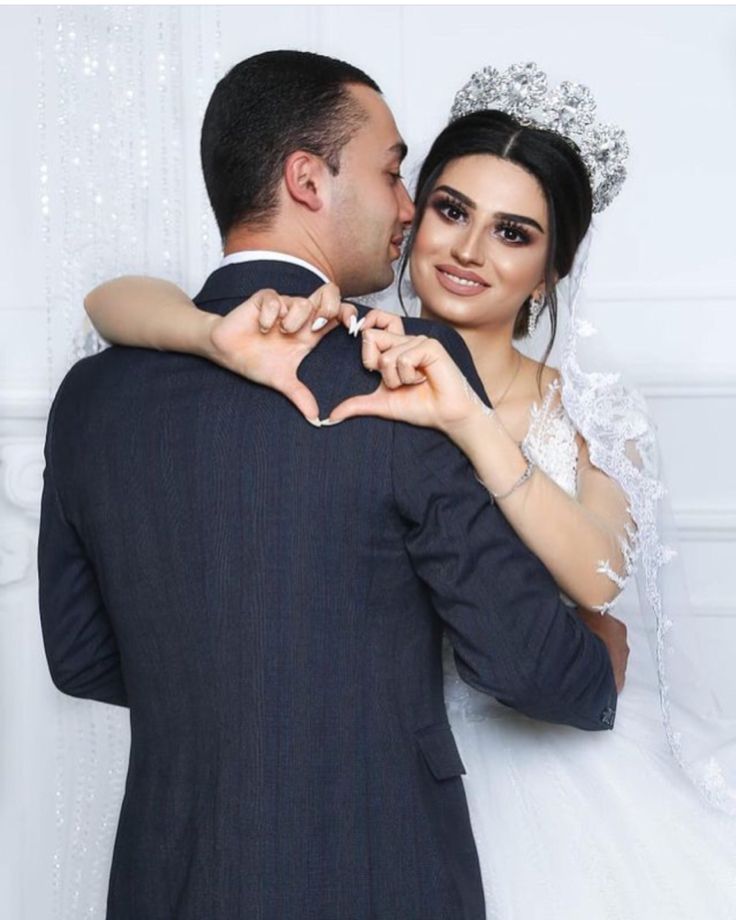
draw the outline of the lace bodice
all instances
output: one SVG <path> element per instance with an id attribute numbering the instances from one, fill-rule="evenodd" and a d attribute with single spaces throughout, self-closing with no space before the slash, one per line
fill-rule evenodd
<path id="1" fill-rule="evenodd" d="M 543 471 L 571 496 L 575 495 L 577 486 L 577 474 L 578 448 L 576 440 L 576 431 L 559 398 L 559 383 L 556 379 L 548 387 L 541 406 L 534 402 L 530 410 L 530 422 L 527 434 L 522 444 L 522 448 L 527 457 L 534 461 Z"/>

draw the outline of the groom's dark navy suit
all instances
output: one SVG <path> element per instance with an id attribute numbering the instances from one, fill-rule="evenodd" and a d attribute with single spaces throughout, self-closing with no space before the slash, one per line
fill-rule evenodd
<path id="1" fill-rule="evenodd" d="M 485 920 L 477 858 L 460 777 L 464 771 L 446 718 L 442 689 L 441 636 L 446 629 L 463 679 L 532 717 L 594 730 L 612 726 L 616 692 L 606 647 L 563 605 L 549 572 L 522 544 L 453 444 L 437 432 L 373 418 L 353 419 L 326 431 L 312 428 L 285 398 L 195 357 L 116 347 L 75 364 L 60 388 L 49 419 L 39 555 L 41 616 L 48 662 L 55 685 L 68 694 L 130 707 L 132 748 L 109 886 L 108 920 Z M 196 302 L 222 315 L 260 287 L 305 296 L 321 283 L 310 271 L 284 263 L 263 261 L 223 267 L 208 279 Z M 324 418 L 340 400 L 378 385 L 360 362 L 360 343 L 338 328 L 303 363 L 300 375 L 317 397 Z M 479 392 L 483 390 L 464 345 L 454 331 L 411 321 L 407 329 L 439 335 Z"/>

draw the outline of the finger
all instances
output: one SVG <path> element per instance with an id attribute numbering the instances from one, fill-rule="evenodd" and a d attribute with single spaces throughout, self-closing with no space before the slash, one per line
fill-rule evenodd
<path id="1" fill-rule="evenodd" d="M 313 393 L 295 377 L 293 379 L 280 386 L 279 389 L 296 407 L 300 412 L 310 423 L 314 424 L 319 422 L 319 408 Z"/>
<path id="2" fill-rule="evenodd" d="M 376 338 L 375 334 L 365 334 L 362 336 L 361 353 L 361 359 L 364 366 L 367 370 L 374 371 L 378 371 L 378 364 L 381 354 Z"/>
<path id="3" fill-rule="evenodd" d="M 339 317 L 341 306 L 341 297 L 340 290 L 335 284 L 330 282 L 322 286 L 310 295 L 309 299 L 313 306 L 312 318 L 313 322 L 320 320 L 329 321 Z M 325 325 L 321 322 L 318 328 L 312 331 L 317 331 Z"/>
<path id="4" fill-rule="evenodd" d="M 265 333 L 269 332 L 280 317 L 283 308 L 288 309 L 287 299 L 282 297 L 276 291 L 270 290 L 265 290 L 254 296 L 253 300 L 258 308 L 259 314 L 258 322 L 260 330 Z"/>
<path id="5" fill-rule="evenodd" d="M 398 343 L 382 352 L 377 344 L 377 336 L 373 333 L 364 335 L 363 362 L 368 369 L 380 372 L 387 387 L 395 389 L 402 385 L 423 382 L 424 375 L 416 370 L 425 362 L 427 355 L 427 340 L 425 336 L 413 337 L 402 337 L 389 334 L 391 340 Z M 382 345 L 388 344 L 389 339 L 383 338 Z M 401 359 L 401 370 L 397 365 Z"/>
<path id="6" fill-rule="evenodd" d="M 402 319 L 398 315 L 377 309 L 373 309 L 364 317 L 363 330 L 375 328 L 390 332 L 397 335 L 404 335 L 404 325 Z"/>
<path id="7" fill-rule="evenodd" d="M 287 314 L 281 321 L 280 326 L 281 331 L 286 334 L 295 334 L 308 324 L 311 325 L 312 316 L 314 305 L 310 299 L 301 297 L 292 297 Z"/>
<path id="8" fill-rule="evenodd" d="M 362 333 L 361 355 L 364 366 L 369 370 L 375 371 L 380 370 L 379 361 L 382 354 L 394 347 L 407 343 L 411 337 L 397 336 L 375 328 Z"/>
<path id="9" fill-rule="evenodd" d="M 371 328 L 373 329 L 364 330 L 362 334 L 364 341 L 369 340 L 381 353 L 399 345 L 407 343 L 421 337 L 415 336 L 409 336 L 396 334 L 379 328 Z M 420 338 L 427 338 L 423 336 Z"/>
<path id="10" fill-rule="evenodd" d="M 397 375 L 403 385 L 415 385 L 427 381 L 427 376 L 423 372 L 421 368 L 421 355 L 424 353 L 416 346 L 412 346 L 403 350 L 397 355 L 396 362 Z"/>
<path id="11" fill-rule="evenodd" d="M 355 324 L 357 323 L 359 312 L 357 308 L 352 304 L 345 302 L 341 302 L 340 306 L 339 319 L 340 323 L 347 328 L 349 332 L 353 333 Z"/>
<path id="12" fill-rule="evenodd" d="M 417 343 L 410 338 L 403 343 L 381 353 L 377 362 L 377 369 L 381 373 L 384 384 L 390 389 L 397 389 L 403 385 L 417 383 L 422 375 L 415 372 L 415 365 L 420 359 L 417 355 L 422 353 L 417 352 Z"/>
<path id="13" fill-rule="evenodd" d="M 371 416 L 392 419 L 393 417 L 388 400 L 388 392 L 380 385 L 379 388 L 371 394 L 348 398 L 332 410 L 329 417 L 323 424 L 334 425 L 349 418 L 363 416 Z"/>

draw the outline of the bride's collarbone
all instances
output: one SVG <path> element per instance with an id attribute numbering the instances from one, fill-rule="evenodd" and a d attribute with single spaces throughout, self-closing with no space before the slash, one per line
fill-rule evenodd
<path id="1" fill-rule="evenodd" d="M 537 380 L 537 362 L 530 361 L 529 366 L 524 368 L 524 377 L 520 376 L 516 389 L 517 393 L 509 393 L 500 406 L 496 410 L 497 417 L 510 436 L 517 444 L 521 445 L 529 432 L 533 405 L 541 406 L 549 391 L 549 387 L 554 381 L 559 379 L 559 372 L 553 368 L 545 367 L 542 374 L 541 385 L 541 395 Z"/>

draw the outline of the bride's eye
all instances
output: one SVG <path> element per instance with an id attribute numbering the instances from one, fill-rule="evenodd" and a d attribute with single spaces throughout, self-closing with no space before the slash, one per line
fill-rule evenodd
<path id="1" fill-rule="evenodd" d="M 449 221 L 454 223 L 459 221 L 467 216 L 465 210 L 454 199 L 448 198 L 438 198 L 433 203 L 433 208 L 443 217 Z"/>
<path id="2" fill-rule="evenodd" d="M 530 242 L 529 234 L 524 231 L 519 225 L 507 222 L 497 225 L 497 230 L 501 235 L 502 240 L 507 243 L 514 245 L 522 245 Z"/>

